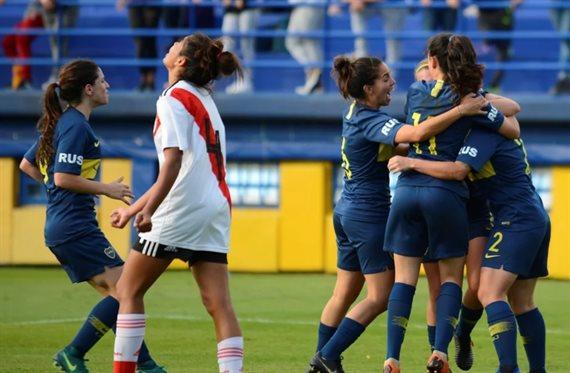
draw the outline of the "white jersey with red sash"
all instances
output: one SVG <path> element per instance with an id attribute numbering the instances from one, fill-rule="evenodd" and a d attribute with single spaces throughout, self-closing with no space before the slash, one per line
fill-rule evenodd
<path id="1" fill-rule="evenodd" d="M 226 181 L 225 155 L 226 151 L 225 128 L 216 106 L 209 92 L 202 88 L 198 88 L 185 81 L 180 81 L 163 92 L 157 102 L 157 112 L 153 133 L 160 168 L 164 166 L 164 148 L 179 148 L 183 153 L 182 165 L 175 183 L 152 217 L 152 228 L 150 232 L 139 234 L 143 239 L 180 248 L 226 253 L 228 248 L 231 208 L 231 197 Z"/>

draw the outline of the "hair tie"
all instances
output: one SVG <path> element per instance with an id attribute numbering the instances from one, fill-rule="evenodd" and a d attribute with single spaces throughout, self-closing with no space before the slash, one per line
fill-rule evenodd
<path id="1" fill-rule="evenodd" d="M 453 38 L 456 36 L 453 34 L 451 34 L 448 40 L 448 43 L 451 43 Z"/>

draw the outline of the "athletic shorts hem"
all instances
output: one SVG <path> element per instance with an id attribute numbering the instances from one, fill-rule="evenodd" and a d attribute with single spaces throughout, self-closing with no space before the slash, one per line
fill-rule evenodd
<path id="1" fill-rule="evenodd" d="M 402 256 L 416 258 L 422 258 L 422 263 L 429 263 L 436 262 L 440 260 L 456 258 L 463 257 L 467 255 L 467 251 L 464 252 L 448 253 L 444 256 L 429 256 L 427 259 L 424 254 L 420 255 L 415 255 L 411 253 L 407 252 L 398 252 L 397 250 L 393 250 L 385 247 L 384 251 Z"/>
<path id="2" fill-rule="evenodd" d="M 102 268 L 95 270 L 88 274 L 78 279 L 71 279 L 72 283 L 79 283 L 88 281 L 94 277 L 103 273 L 104 273 L 107 268 L 112 268 L 119 267 L 124 265 L 124 261 L 120 263 L 115 263 L 105 266 Z"/>
<path id="3" fill-rule="evenodd" d="M 516 269 L 509 265 L 506 265 L 502 263 L 497 263 L 497 265 L 493 265 L 488 262 L 483 262 L 481 267 L 496 269 L 498 270 L 501 269 L 508 272 L 518 276 L 518 278 L 523 279 L 532 279 L 546 277 L 549 275 L 549 271 L 543 271 L 529 275 L 521 273 L 522 271 Z"/>
<path id="4" fill-rule="evenodd" d="M 140 238 L 134 245 L 132 249 L 146 256 L 158 259 L 168 259 L 172 260 L 177 259 L 187 262 L 191 266 L 198 262 L 206 262 L 228 264 L 227 253 L 216 252 L 203 250 L 195 250 L 168 245 Z"/>
<path id="5" fill-rule="evenodd" d="M 389 270 L 394 270 L 394 266 L 384 266 L 380 268 L 368 268 L 368 269 L 364 271 L 359 268 L 341 268 L 343 267 L 337 265 L 337 268 L 345 271 L 354 272 L 359 272 L 363 274 L 364 275 L 376 274 L 385 272 Z"/>
<path id="6" fill-rule="evenodd" d="M 182 243 L 162 240 L 154 237 L 145 238 L 147 237 L 138 236 L 138 240 L 142 239 L 147 240 L 153 242 L 160 242 L 161 245 L 172 246 L 177 248 L 181 250 L 206 251 L 221 253 L 227 253 L 230 249 L 226 246 L 214 246 L 195 244 Z"/>

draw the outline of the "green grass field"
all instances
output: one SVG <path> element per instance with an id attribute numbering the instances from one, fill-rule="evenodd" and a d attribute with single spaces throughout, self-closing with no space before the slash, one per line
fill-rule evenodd
<path id="1" fill-rule="evenodd" d="M 246 372 L 304 372 L 307 363 L 314 351 L 317 324 L 321 310 L 334 285 L 335 276 L 315 274 L 281 274 L 277 275 L 233 274 L 231 278 L 233 300 L 240 319 L 246 342 Z M 98 299 L 98 295 L 87 285 L 70 285 L 63 270 L 54 268 L 1 268 L 0 276 L 0 372 L 50 372 L 56 370 L 51 365 L 51 356 L 71 339 L 84 317 Z M 185 271 L 170 271 L 163 276 L 147 296 L 147 341 L 154 357 L 171 372 L 217 372 L 215 342 L 212 323 L 202 307 L 196 287 L 190 274 Z M 537 300 L 546 319 L 548 347 L 547 366 L 549 372 L 570 372 L 570 328 L 568 324 L 570 308 L 570 282 L 542 281 L 538 286 Z M 378 372 L 385 352 L 385 316 L 381 315 L 344 355 L 344 368 L 350 372 Z M 403 349 L 402 362 L 403 372 L 423 372 L 428 353 L 424 313 L 427 285 L 422 280 L 416 294 L 414 308 Z M 474 332 L 476 360 L 472 372 L 493 372 L 497 362 L 484 318 Z M 91 372 L 110 372 L 112 368 L 112 351 L 113 337 L 109 334 L 88 355 Z M 519 345 L 519 362 L 525 370 L 527 366 L 523 349 Z"/>

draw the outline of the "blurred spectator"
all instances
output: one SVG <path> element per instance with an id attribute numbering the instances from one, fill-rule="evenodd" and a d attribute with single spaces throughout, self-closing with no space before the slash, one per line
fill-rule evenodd
<path id="1" fill-rule="evenodd" d="M 368 27 L 367 22 L 371 16 L 379 14 L 382 18 L 384 32 L 399 32 L 403 30 L 408 9 L 400 7 L 390 7 L 405 2 L 401 0 L 348 0 L 350 4 L 350 8 L 351 28 L 353 33 L 366 34 Z M 386 38 L 386 53 L 384 60 L 388 66 L 393 66 L 394 62 L 399 62 L 401 58 L 401 40 L 396 38 Z M 362 36 L 355 38 L 355 46 L 354 57 L 359 58 L 369 55 L 367 40 Z M 383 4 L 387 5 L 387 7 L 377 8 L 370 6 L 374 4 Z M 394 74 L 397 71 L 393 70 Z"/>
<path id="2" fill-rule="evenodd" d="M 289 52 L 297 62 L 305 66 L 305 84 L 295 89 L 296 94 L 306 95 L 314 93 L 322 88 L 321 75 L 322 77 L 322 68 L 313 65 L 321 64 L 323 60 L 322 40 L 318 38 L 293 35 L 288 35 L 285 42 L 286 47 Z M 289 0 L 290 3 L 295 5 L 291 13 L 288 26 L 287 33 L 302 33 L 318 31 L 322 31 L 324 23 L 325 10 L 323 1 L 319 0 Z"/>
<path id="3" fill-rule="evenodd" d="M 248 33 L 256 30 L 259 13 L 259 9 L 248 7 L 248 0 L 224 0 L 224 14 L 222 26 L 222 31 L 224 35 L 224 45 L 227 51 L 236 52 L 237 41 L 235 35 L 230 35 L 237 33 Z M 245 68 L 243 71 L 243 79 L 237 79 L 234 83 L 227 87 L 226 92 L 231 94 L 249 92 L 253 90 L 252 75 L 251 68 Z M 241 54 L 245 62 L 251 62 L 255 57 L 255 37 L 241 36 L 238 40 L 240 44 Z"/>
<path id="4" fill-rule="evenodd" d="M 514 12 L 519 5 L 524 1 L 522 0 L 510 0 L 510 7 L 502 8 L 492 7 L 497 2 L 494 0 L 471 0 L 478 6 L 479 12 L 479 29 L 482 31 L 488 31 L 492 32 L 501 31 L 512 31 L 514 27 Z M 512 42 L 512 38 L 500 39 L 491 39 L 485 39 L 485 43 L 490 46 L 494 46 L 497 52 L 497 62 L 506 62 L 510 60 L 512 56 L 511 46 Z M 497 69 L 488 85 L 489 90 L 494 91 L 498 91 L 504 75 L 503 69 Z"/>
<path id="5" fill-rule="evenodd" d="M 79 5 L 70 5 L 78 1 L 66 0 L 65 5 L 58 3 L 58 0 L 39 0 L 42 6 L 42 13 L 44 28 L 57 31 L 61 28 L 70 28 L 76 25 L 79 13 Z M 48 85 L 58 80 L 58 76 L 60 60 L 68 56 L 69 36 L 64 36 L 54 35 L 49 37 L 51 56 L 54 62 L 49 79 L 42 85 L 42 89 L 46 89 Z"/>
<path id="6" fill-rule="evenodd" d="M 160 6 L 152 5 L 146 5 L 148 0 L 118 0 L 117 7 L 120 11 L 127 5 L 130 27 L 134 29 L 158 29 L 161 16 L 164 17 L 164 26 L 167 28 L 179 28 L 183 29 L 188 27 L 188 17 L 187 6 L 165 6 L 163 10 Z M 157 41 L 157 36 L 135 36 L 135 40 L 136 58 L 143 59 L 155 60 L 158 58 Z M 142 92 L 155 90 L 155 82 L 156 66 L 143 66 L 139 68 L 140 72 L 140 78 L 137 90 Z M 174 41 L 178 37 L 173 37 Z"/>
<path id="7" fill-rule="evenodd" d="M 32 41 L 38 36 L 29 34 L 9 34 L 4 38 L 2 42 L 4 53 L 7 57 L 24 59 L 31 57 L 31 47 Z M 15 27 L 18 30 L 24 30 L 32 28 L 43 28 L 42 5 L 36 0 L 32 0 L 28 5 L 22 19 Z M 15 90 L 26 89 L 32 88 L 31 84 L 32 78 L 30 65 L 14 65 L 12 68 L 12 73 L 11 88 Z M 1 6 L 5 0 L 0 0 Z"/>
<path id="8" fill-rule="evenodd" d="M 553 8 L 552 13 L 554 25 L 557 31 L 561 33 L 566 33 L 570 32 L 570 8 Z M 559 72 L 557 81 L 551 92 L 555 94 L 570 94 L 570 69 L 566 67 Z M 562 64 L 570 64 L 570 40 L 564 36 L 560 42 L 559 62 Z"/>
<path id="9" fill-rule="evenodd" d="M 421 4 L 424 8 L 424 26 L 426 30 L 435 31 L 453 31 L 456 29 L 458 8 L 459 8 L 461 0 L 421 0 Z M 440 7 L 433 7 L 433 5 L 440 5 Z M 447 5 L 443 7 L 445 3 Z"/>

